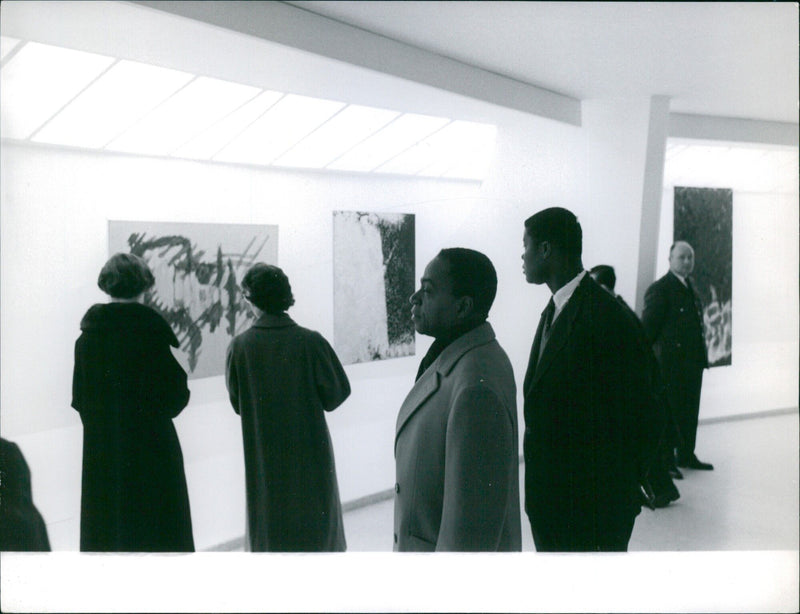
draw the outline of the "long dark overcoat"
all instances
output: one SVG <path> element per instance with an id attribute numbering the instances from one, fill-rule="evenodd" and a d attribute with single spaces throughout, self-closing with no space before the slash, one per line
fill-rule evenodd
<path id="1" fill-rule="evenodd" d="M 631 526 L 640 509 L 638 490 L 639 471 L 649 450 L 655 446 L 652 424 L 651 385 L 646 361 L 634 327 L 616 300 L 586 275 L 552 325 L 549 338 L 539 358 L 542 330 L 541 322 L 535 337 L 524 385 L 525 419 L 524 453 L 525 459 L 525 505 L 539 550 L 542 543 L 547 550 L 584 551 L 608 549 L 609 537 L 627 524 Z"/>
<path id="2" fill-rule="evenodd" d="M 72 406 L 80 413 L 84 432 L 81 510 L 81 551 L 180 552 L 194 550 L 190 509 L 181 448 L 172 420 L 189 402 L 186 374 L 171 353 L 170 346 L 177 347 L 178 341 L 166 321 L 151 308 L 137 303 L 110 303 L 91 306 L 81 322 L 82 335 L 76 340 Z"/>
<path id="3" fill-rule="evenodd" d="M 226 380 L 232 406 L 241 417 L 247 488 L 248 543 L 251 551 L 345 551 L 346 545 L 332 444 L 324 414 L 337 408 L 350 394 L 350 386 L 342 365 L 330 345 L 319 333 L 299 326 L 286 314 L 274 315 L 264 314 L 248 330 L 234 338 L 228 350 Z"/>

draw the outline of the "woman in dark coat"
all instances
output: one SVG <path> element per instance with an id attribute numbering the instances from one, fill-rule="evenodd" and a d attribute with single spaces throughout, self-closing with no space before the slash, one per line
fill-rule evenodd
<path id="1" fill-rule="evenodd" d="M 248 523 L 247 530 L 250 551 L 344 551 L 346 546 L 332 445 L 324 414 L 338 407 L 350 394 L 349 382 L 338 358 L 326 340 L 317 332 L 298 326 L 285 312 L 294 302 L 288 278 L 279 267 L 258 263 L 249 270 L 242 281 L 243 292 L 258 317 L 253 326 L 232 341 L 227 354 L 226 382 L 233 408 L 241 417 L 245 457 Z"/>
<path id="2" fill-rule="evenodd" d="M 145 262 L 135 255 L 119 253 L 112 257 L 103 268 L 98 279 L 98 286 L 111 297 L 111 303 L 92 305 L 81 321 L 82 333 L 76 342 L 72 405 L 80 414 L 84 429 L 81 513 L 81 550 L 113 552 L 190 552 L 194 550 L 190 510 L 181 448 L 172 420 L 187 405 L 189 398 L 186 373 L 171 353 L 170 346 L 178 347 L 177 338 L 167 323 L 157 312 L 141 303 L 144 292 L 153 285 L 154 279 Z"/>

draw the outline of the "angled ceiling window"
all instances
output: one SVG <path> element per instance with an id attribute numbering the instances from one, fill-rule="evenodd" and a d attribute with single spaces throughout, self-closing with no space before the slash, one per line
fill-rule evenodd
<path id="1" fill-rule="evenodd" d="M 144 63 L 2 36 L 0 82 L 3 139 L 135 154 L 287 168 L 380 173 L 481 180 L 493 154 L 496 127 L 490 125 L 365 106 L 264 89 Z"/>
<path id="2" fill-rule="evenodd" d="M 158 155 L 167 155 L 193 138 L 197 133 L 205 130 L 211 125 L 257 95 L 260 89 L 206 77 L 199 77 L 170 97 L 123 134 L 108 145 L 108 149 L 119 151 Z"/>
<path id="3" fill-rule="evenodd" d="M 215 160 L 256 164 L 269 164 L 342 108 L 344 103 L 289 94 L 281 99 L 257 120 L 242 134 L 215 156 Z"/>
<path id="4" fill-rule="evenodd" d="M 89 86 L 39 131 L 31 140 L 38 142 L 94 148 L 104 147 L 141 117 L 170 96 L 193 77 L 189 74 L 122 59 Z"/>
<path id="5" fill-rule="evenodd" d="M 397 117 L 400 112 L 355 105 L 350 105 L 337 114 L 275 161 L 275 165 L 314 168 L 323 168 L 362 141 Z"/>
<path id="6" fill-rule="evenodd" d="M 327 168 L 339 170 L 369 172 L 381 167 L 385 162 L 399 155 L 451 121 L 444 118 L 413 114 L 404 114 L 330 164 Z"/>
<path id="7" fill-rule="evenodd" d="M 21 41 L 18 39 L 13 38 L 4 36 L 0 36 L 0 60 L 4 60 L 6 56 L 17 47 Z"/>
<path id="8" fill-rule="evenodd" d="M 714 143 L 676 139 L 668 139 L 664 175 L 664 186 L 727 187 L 741 192 L 762 193 L 796 193 L 798 189 L 798 147 L 762 146 L 752 144 Z"/>
<path id="9" fill-rule="evenodd" d="M 462 121 L 453 121 L 377 169 L 382 172 L 428 176 L 435 177 L 447 176 L 457 178 L 482 178 L 492 154 L 495 132 L 494 126 Z"/>
<path id="10" fill-rule="evenodd" d="M 9 138 L 24 139 L 29 137 L 114 62 L 115 58 L 31 42 L 26 44 L 4 64 L 0 73 L 0 91 L 2 111 L 2 135 Z"/>
<path id="11" fill-rule="evenodd" d="M 176 150 L 172 155 L 180 157 L 209 160 L 224 147 L 243 132 L 283 96 L 281 92 L 269 91 L 263 91 L 255 98 L 246 103 L 194 138 Z"/>
<path id="12" fill-rule="evenodd" d="M 496 137 L 496 126 L 464 121 L 454 121 L 439 133 L 436 145 L 439 152 L 438 158 L 436 162 L 423 170 L 420 174 L 424 176 L 469 179 L 482 179 L 486 174 L 494 154 L 494 145 Z"/>

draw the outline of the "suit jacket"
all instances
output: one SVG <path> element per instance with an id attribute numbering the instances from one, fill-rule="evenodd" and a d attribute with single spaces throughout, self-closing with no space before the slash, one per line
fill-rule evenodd
<path id="1" fill-rule="evenodd" d="M 646 451 L 654 446 L 651 423 L 650 384 L 641 347 L 637 342 L 635 327 L 616 300 L 586 275 L 551 327 L 549 338 L 538 361 L 542 333 L 541 324 L 536 334 L 524 386 L 526 428 L 524 437 L 526 510 L 534 527 L 568 534 L 578 548 L 597 542 L 597 536 L 620 518 L 635 516 L 639 510 L 637 470 L 642 465 Z"/>
<path id="2" fill-rule="evenodd" d="M 680 368 L 695 368 L 701 370 L 708 366 L 707 355 L 704 337 L 702 311 L 699 299 L 694 291 L 685 286 L 673 273 L 669 272 L 649 286 L 645 296 L 645 304 L 642 316 L 642 324 L 659 362 L 667 373 Z"/>
<path id="3" fill-rule="evenodd" d="M 395 551 L 521 551 L 518 433 L 515 384 L 510 360 L 495 339 L 490 323 L 484 323 L 455 340 L 442 352 L 417 381 L 405 400 L 398 415 L 395 442 L 396 472 L 397 477 L 394 514 Z"/>
<path id="4" fill-rule="evenodd" d="M 241 417 L 245 459 L 249 549 L 255 551 L 345 551 L 346 544 L 332 442 L 324 414 L 339 407 L 350 394 L 349 381 L 337 356 L 326 340 L 317 332 L 298 326 L 287 314 L 275 315 L 264 314 L 246 331 L 234 338 L 228 349 L 226 368 L 226 382 L 232 407 Z"/>

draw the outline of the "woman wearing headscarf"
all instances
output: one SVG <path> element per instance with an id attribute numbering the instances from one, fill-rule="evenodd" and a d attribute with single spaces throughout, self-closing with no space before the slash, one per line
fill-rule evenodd
<path id="1" fill-rule="evenodd" d="M 192 552 L 194 548 L 189 502 L 181 447 L 172 421 L 188 403 L 187 375 L 172 354 L 171 347 L 178 347 L 178 339 L 162 316 L 142 302 L 146 290 L 153 286 L 154 278 L 146 263 L 136 255 L 120 253 L 111 257 L 99 273 L 98 286 L 111 298 L 109 303 L 92 305 L 81 321 L 81 334 L 76 342 L 72 405 L 80 414 L 84 426 L 80 545 L 82 551 L 131 552 Z"/>
<path id="2" fill-rule="evenodd" d="M 249 270 L 242 281 L 243 293 L 258 317 L 251 328 L 234 338 L 227 353 L 226 381 L 232 406 L 241 417 L 245 460 L 247 495 L 247 540 L 250 551 L 344 551 L 346 546 L 332 445 L 324 413 L 336 409 L 350 394 L 349 382 L 339 360 L 330 345 L 319 333 L 297 325 L 285 311 L 295 303 L 288 278 L 279 267 L 258 263 Z"/>

